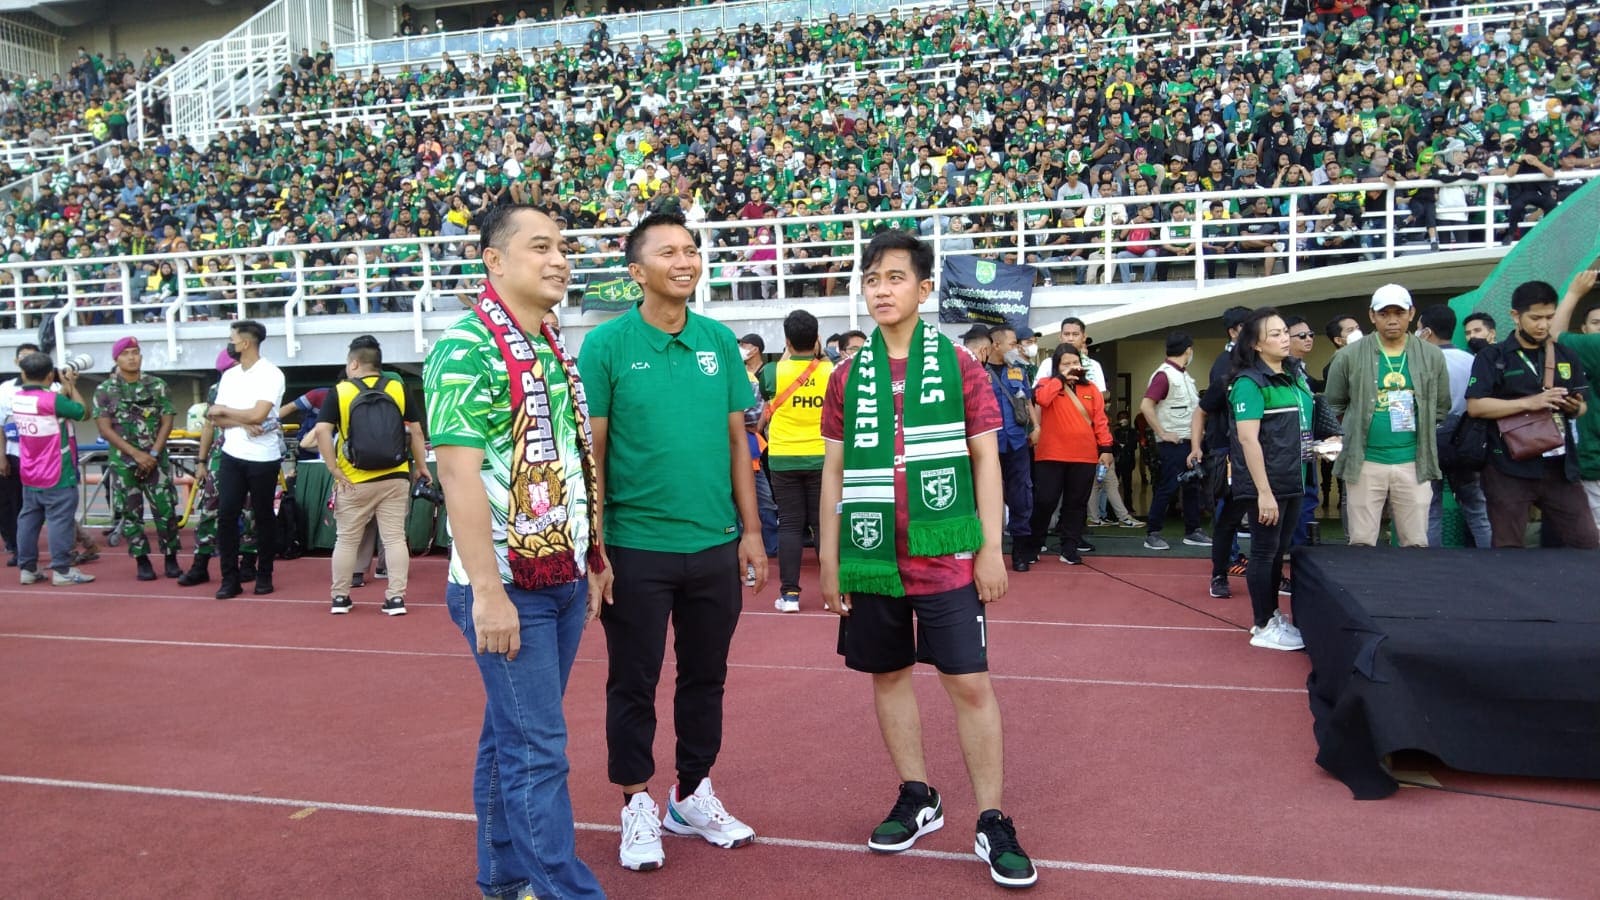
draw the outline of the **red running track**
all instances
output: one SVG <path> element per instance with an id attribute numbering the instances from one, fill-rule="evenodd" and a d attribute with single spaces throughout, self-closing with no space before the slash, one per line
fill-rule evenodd
<path id="1" fill-rule="evenodd" d="M 80 588 L 0 586 L 0 809 L 0 897 L 474 897 L 470 765 L 481 716 L 482 690 L 463 640 L 442 611 L 443 557 L 415 561 L 410 616 L 380 616 L 381 586 L 358 589 L 354 615 L 327 613 L 325 558 L 279 564 L 275 596 L 217 602 L 208 587 L 135 582 L 127 560 L 108 557 L 91 568 L 100 580 Z M 1433 767 L 1422 776 L 1473 794 L 1410 788 L 1387 800 L 1362 804 L 1318 768 L 1304 689 L 1307 658 L 1247 646 L 1248 599 L 1210 600 L 1204 561 L 1093 558 L 1076 570 L 1051 561 L 1013 579 L 1010 597 L 991 609 L 991 659 L 1007 728 L 1008 812 L 1042 871 L 1034 896 L 1174 898 L 1350 894 L 1600 896 L 1593 849 L 1600 834 L 1600 784 L 1471 776 Z M 931 779 L 946 797 L 946 827 L 900 858 L 866 854 L 863 840 L 894 800 L 895 778 L 877 736 L 867 678 L 845 670 L 833 651 L 836 621 L 808 597 L 802 615 L 775 614 L 770 591 L 749 598 L 733 648 L 724 749 L 715 777 L 721 797 L 760 833 L 756 846 L 727 852 L 698 841 L 667 838 L 667 867 L 651 874 L 623 871 L 614 860 L 619 792 L 604 779 L 604 639 L 596 625 L 586 635 L 567 698 L 579 849 L 612 896 L 630 898 L 972 897 L 1001 895 L 971 851 L 974 804 L 954 739 L 950 707 L 931 672 L 919 679 Z M 665 773 L 652 787 L 659 801 L 669 785 L 672 734 L 664 724 L 655 751 Z M 662 693 L 662 723 L 670 723 L 670 695 Z"/>

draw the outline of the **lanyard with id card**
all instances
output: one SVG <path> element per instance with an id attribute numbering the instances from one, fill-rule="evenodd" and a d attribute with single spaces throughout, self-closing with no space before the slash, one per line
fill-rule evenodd
<path id="1" fill-rule="evenodd" d="M 1377 403 L 1380 410 L 1386 410 L 1389 417 L 1390 430 L 1395 433 L 1413 433 L 1417 431 L 1416 403 L 1415 392 L 1407 386 L 1407 379 L 1405 374 L 1406 354 L 1402 353 L 1397 364 L 1391 362 L 1391 358 L 1383 354 L 1385 370 L 1380 379 Z"/>

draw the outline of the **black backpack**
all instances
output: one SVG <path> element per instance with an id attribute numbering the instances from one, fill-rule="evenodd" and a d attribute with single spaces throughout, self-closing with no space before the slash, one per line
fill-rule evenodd
<path id="1" fill-rule="evenodd" d="M 345 459 L 358 470 L 379 471 L 395 468 L 406 461 L 407 432 L 402 410 L 385 388 L 390 379 L 380 374 L 373 386 L 367 386 L 362 378 L 350 381 L 357 389 L 357 393 L 350 401 L 346 416 L 347 429 L 343 435 Z"/>

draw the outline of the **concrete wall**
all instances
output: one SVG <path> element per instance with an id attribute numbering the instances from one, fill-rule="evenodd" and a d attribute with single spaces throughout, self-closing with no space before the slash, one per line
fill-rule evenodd
<path id="1" fill-rule="evenodd" d="M 219 38 L 268 5 L 267 0 L 228 0 L 216 6 L 203 2 L 183 2 L 179 0 L 114 4 L 115 12 L 106 18 L 67 31 L 62 47 L 69 62 L 79 46 L 112 54 L 124 52 L 137 63 L 147 49 L 157 46 L 167 47 L 177 54 L 183 46 L 193 48 L 206 41 Z"/>

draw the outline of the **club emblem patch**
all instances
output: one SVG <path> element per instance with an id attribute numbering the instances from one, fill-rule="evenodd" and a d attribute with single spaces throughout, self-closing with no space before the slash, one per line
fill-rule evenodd
<path id="1" fill-rule="evenodd" d="M 719 362 L 717 353 L 713 351 L 699 351 L 697 354 L 697 360 L 701 371 L 708 376 L 713 376 L 719 373 Z"/>
<path id="2" fill-rule="evenodd" d="M 883 537 L 882 514 L 875 512 L 853 512 L 850 517 L 850 530 L 852 543 L 861 550 L 869 551 L 875 549 L 881 544 Z"/>
<path id="3" fill-rule="evenodd" d="M 949 508 L 955 500 L 957 492 L 955 471 L 952 467 L 923 472 L 921 476 L 921 489 L 924 502 L 931 510 L 943 510 Z"/>

